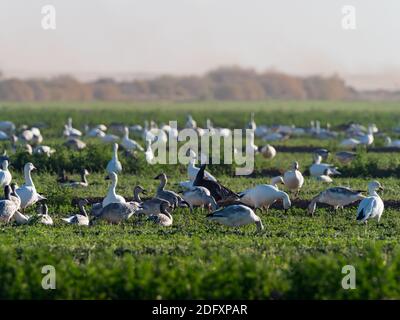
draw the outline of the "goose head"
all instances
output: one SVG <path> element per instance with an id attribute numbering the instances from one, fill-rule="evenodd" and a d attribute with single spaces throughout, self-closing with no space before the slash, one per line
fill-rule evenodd
<path id="1" fill-rule="evenodd" d="M 118 146 L 119 147 L 117 143 L 114 143 L 113 146 L 113 150 L 115 154 L 118 150 Z"/>
<path id="2" fill-rule="evenodd" d="M 374 180 L 374 181 L 369 182 L 368 187 L 368 191 L 369 193 L 373 193 L 377 191 L 378 190 L 379 190 L 383 191 L 384 189 L 380 183 L 378 181 Z"/>
<path id="3" fill-rule="evenodd" d="M 296 161 L 294 161 L 292 165 L 292 169 L 295 170 L 299 170 L 299 163 Z"/>
<path id="4" fill-rule="evenodd" d="M 8 185 L 7 184 L 4 188 L 4 192 L 5 198 L 6 200 L 10 200 L 11 191 L 11 187 Z"/>
<path id="5" fill-rule="evenodd" d="M 7 170 L 8 168 L 8 164 L 9 164 L 7 159 L 4 159 L 1 164 L 2 168 L 2 170 Z"/>
<path id="6" fill-rule="evenodd" d="M 385 138 L 385 145 L 387 146 L 391 146 L 392 142 L 391 138 L 388 136 Z"/>
<path id="7" fill-rule="evenodd" d="M 284 185 L 284 181 L 282 177 L 283 176 L 276 176 L 278 177 L 273 177 L 271 180 L 271 185 L 277 186 L 276 185 L 280 184 Z"/>
<path id="8" fill-rule="evenodd" d="M 26 163 L 24 167 L 24 171 L 29 172 L 36 169 L 36 168 L 31 162 L 27 162 L 29 163 Z"/>
<path id="9" fill-rule="evenodd" d="M 134 193 L 137 194 L 141 193 L 145 195 L 147 195 L 147 190 L 146 190 L 140 185 L 138 185 L 134 187 Z"/>

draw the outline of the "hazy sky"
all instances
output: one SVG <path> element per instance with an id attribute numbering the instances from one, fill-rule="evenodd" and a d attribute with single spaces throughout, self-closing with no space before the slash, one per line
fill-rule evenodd
<path id="1" fill-rule="evenodd" d="M 400 0 L 328 0 L 275 0 L 72 0 L 0 0 L 0 68 L 7 74 L 47 74 L 64 73 L 78 74 L 93 73 L 171 73 L 175 74 L 202 73 L 217 66 L 235 64 L 262 70 L 272 68 L 294 74 L 337 73 L 344 75 L 375 74 L 388 75 L 382 80 L 400 87 L 400 18 Z M 41 28 L 41 7 L 47 4 L 55 5 L 57 15 L 57 30 L 46 31 Z M 352 5 L 356 7 L 357 30 L 344 30 L 341 25 L 343 5 Z"/>

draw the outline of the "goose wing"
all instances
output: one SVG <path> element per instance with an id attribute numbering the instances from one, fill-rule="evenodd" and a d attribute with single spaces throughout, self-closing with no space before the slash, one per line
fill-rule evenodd
<path id="1" fill-rule="evenodd" d="M 364 221 L 368 219 L 373 213 L 377 206 L 378 205 L 377 200 L 375 197 L 367 197 L 361 201 L 357 211 L 357 221 Z"/>

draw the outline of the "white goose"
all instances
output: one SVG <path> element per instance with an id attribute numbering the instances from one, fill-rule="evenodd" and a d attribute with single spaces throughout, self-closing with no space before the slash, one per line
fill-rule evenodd
<path id="1" fill-rule="evenodd" d="M 152 164 L 153 164 L 155 159 L 153 150 L 152 149 L 151 144 L 151 140 L 149 139 L 145 142 L 147 142 L 147 147 L 145 152 L 145 156 L 147 163 Z"/>
<path id="2" fill-rule="evenodd" d="M 193 210 L 194 205 L 195 206 L 203 208 L 207 208 L 212 210 L 214 211 L 216 210 L 218 206 L 215 200 L 211 195 L 209 190 L 207 188 L 199 186 L 195 186 L 197 187 L 192 187 L 191 189 L 187 190 L 182 193 L 182 197 L 189 205 Z"/>
<path id="3" fill-rule="evenodd" d="M 310 175 L 315 177 L 318 176 L 324 175 L 326 169 L 330 169 L 331 174 L 334 175 L 338 175 L 342 174 L 337 170 L 337 168 L 330 164 L 321 163 L 322 159 L 322 157 L 318 154 L 314 154 L 314 163 L 310 166 L 309 171 L 310 171 Z"/>
<path id="4" fill-rule="evenodd" d="M 125 204 L 126 200 L 121 196 L 116 194 L 116 188 L 118 181 L 118 177 L 116 173 L 112 172 L 108 174 L 110 179 L 111 179 L 112 183 L 106 196 L 103 200 L 102 203 L 103 208 L 107 206 L 108 204 L 113 203 L 118 203 Z"/>
<path id="5" fill-rule="evenodd" d="M 299 170 L 299 165 L 297 161 L 295 161 L 292 166 L 292 170 L 287 171 L 284 173 L 283 180 L 285 185 L 290 191 L 295 192 L 296 192 L 296 196 L 298 194 L 304 183 L 304 178 L 302 174 Z"/>
<path id="6" fill-rule="evenodd" d="M 239 192 L 240 201 L 246 205 L 250 206 L 255 209 L 261 209 L 266 208 L 268 212 L 269 207 L 279 199 L 282 199 L 285 211 L 291 207 L 291 202 L 289 197 L 287 193 L 280 191 L 277 187 L 270 185 L 265 184 L 261 184 L 254 187 L 255 188 L 248 189 L 240 193 Z"/>
<path id="7" fill-rule="evenodd" d="M 113 148 L 113 154 L 112 158 L 108 163 L 106 169 L 107 173 L 111 174 L 110 173 L 112 172 L 117 173 L 117 174 L 122 171 L 122 167 L 121 163 L 118 159 L 118 144 L 116 143 L 114 143 Z"/>
<path id="8" fill-rule="evenodd" d="M 331 172 L 329 168 L 327 168 L 324 173 L 323 175 L 317 176 L 315 178 L 317 181 L 325 183 L 332 183 L 333 181 L 331 177 L 330 176 Z"/>
<path id="9" fill-rule="evenodd" d="M 124 135 L 122 139 L 121 144 L 127 151 L 133 151 L 137 150 L 144 151 L 144 149 L 135 141 L 129 138 L 129 129 L 128 127 L 124 127 Z"/>
<path id="10" fill-rule="evenodd" d="M 67 137 L 72 136 L 78 137 L 82 136 L 82 132 L 80 130 L 73 128 L 72 123 L 72 118 L 70 117 L 69 116 L 67 124 L 65 126 L 64 135 L 69 136 Z"/>
<path id="11" fill-rule="evenodd" d="M 199 168 L 195 166 L 196 160 L 197 157 L 195 152 L 191 149 L 189 151 L 189 162 L 187 171 L 189 180 L 192 181 L 194 181 L 200 169 L 201 168 Z M 217 181 L 217 179 L 207 171 L 204 171 L 204 178 L 208 180 L 215 181 Z"/>
<path id="12" fill-rule="evenodd" d="M 369 196 L 363 199 L 360 203 L 357 212 L 357 221 L 368 223 L 367 222 L 368 219 L 377 218 L 378 224 L 384 210 L 384 204 L 382 200 L 378 194 L 377 194 L 376 190 L 383 190 L 383 188 L 378 181 L 373 181 L 368 184 L 368 188 Z"/>
<path id="13" fill-rule="evenodd" d="M 24 167 L 24 173 L 25 183 L 20 187 L 16 190 L 16 192 L 20 198 L 21 202 L 20 206 L 23 210 L 27 207 L 32 205 L 39 201 L 47 199 L 37 193 L 36 189 L 31 177 L 31 171 L 37 168 L 31 163 L 26 163 Z"/>
<path id="14" fill-rule="evenodd" d="M 385 146 L 387 147 L 400 148 L 400 140 L 393 140 L 389 137 L 386 137 L 385 140 Z"/>
<path id="15" fill-rule="evenodd" d="M 231 227 L 238 227 L 250 224 L 255 223 L 258 231 L 265 229 L 259 216 L 256 215 L 252 209 L 244 205 L 231 205 L 213 212 L 207 216 L 207 220 L 214 221 L 223 225 Z"/>
<path id="16" fill-rule="evenodd" d="M 263 146 L 260 151 L 263 156 L 268 159 L 273 159 L 276 155 L 276 149 L 272 146 L 268 144 L 264 146 Z"/>
<path id="17" fill-rule="evenodd" d="M 357 191 L 344 187 L 333 187 L 325 190 L 321 192 L 315 197 L 311 201 L 308 207 L 308 212 L 311 216 L 315 213 L 317 203 L 324 203 L 329 205 L 333 207 L 335 211 L 339 208 L 350 204 L 366 197 L 360 193 L 363 191 Z"/>
<path id="18" fill-rule="evenodd" d="M 9 173 L 8 164 L 9 166 L 8 160 L 4 159 L 1 164 L 2 168 L 0 171 L 0 187 L 4 187 L 6 185 L 10 185 L 12 178 L 10 171 Z"/>
<path id="19" fill-rule="evenodd" d="M 340 144 L 338 145 L 340 146 L 347 149 L 353 149 L 357 147 L 360 143 L 360 141 L 354 138 L 350 138 L 342 140 Z"/>

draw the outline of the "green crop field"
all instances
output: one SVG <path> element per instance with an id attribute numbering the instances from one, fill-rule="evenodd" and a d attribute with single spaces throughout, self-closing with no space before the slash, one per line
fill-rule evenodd
<path id="1" fill-rule="evenodd" d="M 9 142 L 0 142 L 0 150 L 8 149 L 13 178 L 20 186 L 23 182 L 22 167 L 29 160 L 39 169 L 33 173 L 33 179 L 39 192 L 48 198 L 49 212 L 54 218 L 55 226 L 0 224 L 0 298 L 5 299 L 325 299 L 391 299 L 400 297 L 400 214 L 395 205 L 385 208 L 380 224 L 372 220 L 367 227 L 356 222 L 356 206 L 348 207 L 336 213 L 320 207 L 312 218 L 305 210 L 294 206 L 286 213 L 279 206 L 266 212 L 258 212 L 266 229 L 258 234 L 254 224 L 236 229 L 214 224 L 205 219 L 206 212 L 196 208 L 192 214 L 185 208 L 174 210 L 172 227 L 160 227 L 148 221 L 134 217 L 119 225 L 98 224 L 88 227 L 66 225 L 59 219 L 79 211 L 72 204 L 73 198 L 102 197 L 106 195 L 109 181 L 105 180 L 105 167 L 112 154 L 112 147 L 94 139 L 84 139 L 88 146 L 84 151 L 70 151 L 63 146 L 63 126 L 69 116 L 73 118 L 74 127 L 82 129 L 84 125 L 123 123 L 128 125 L 143 124 L 143 120 L 153 120 L 159 123 L 175 120 L 183 127 L 187 113 L 191 113 L 201 127 L 209 117 L 217 127 L 245 128 L 253 111 L 257 125 L 285 124 L 308 128 L 311 120 L 320 120 L 323 126 L 328 122 L 334 127 L 352 121 L 367 125 L 374 122 L 380 130 L 395 139 L 392 129 L 400 122 L 399 103 L 359 102 L 267 102 L 128 103 L 56 103 L 52 104 L 0 103 L 0 120 L 11 120 L 17 125 L 40 126 L 44 139 L 43 144 L 57 149 L 50 159 L 42 155 L 27 155 L 22 150 L 12 155 Z M 357 189 L 366 189 L 369 180 L 376 179 L 385 187 L 382 197 L 384 201 L 400 201 L 400 152 L 369 152 L 359 149 L 357 159 L 343 167 L 331 156 L 327 162 L 336 164 L 343 173 L 340 178 L 334 177 L 333 185 L 348 186 Z M 163 171 L 169 176 L 168 188 L 179 191 L 178 182 L 188 179 L 186 165 L 148 165 L 142 153 L 128 159 L 121 149 L 120 157 L 124 171 L 119 176 L 118 193 L 131 199 L 134 186 L 140 184 L 153 195 L 158 184 L 154 177 Z M 225 185 L 237 192 L 261 183 L 270 183 L 269 170 L 284 172 L 295 159 L 299 162 L 301 171 L 306 171 L 312 162 L 311 153 L 279 153 L 272 161 L 257 153 L 253 175 L 247 177 L 234 175 L 234 165 L 210 165 L 208 169 Z M 64 168 L 78 178 L 78 168 L 89 168 L 89 188 L 66 189 L 56 185 L 57 172 Z M 323 140 L 296 137 L 272 145 L 279 146 L 308 146 L 328 148 L 334 155 L 340 140 Z M 327 187 L 306 175 L 299 198 L 309 200 Z M 56 290 L 42 289 L 42 268 L 50 264 L 56 269 Z M 346 290 L 342 288 L 342 267 L 352 264 L 356 271 L 356 289 Z M 383 146 L 384 137 L 377 135 L 374 146 Z M 36 214 L 34 206 L 27 209 L 27 214 Z M 261 146 L 266 143 L 256 139 L 256 145 Z M 141 138 L 135 138 L 143 145 Z"/>

